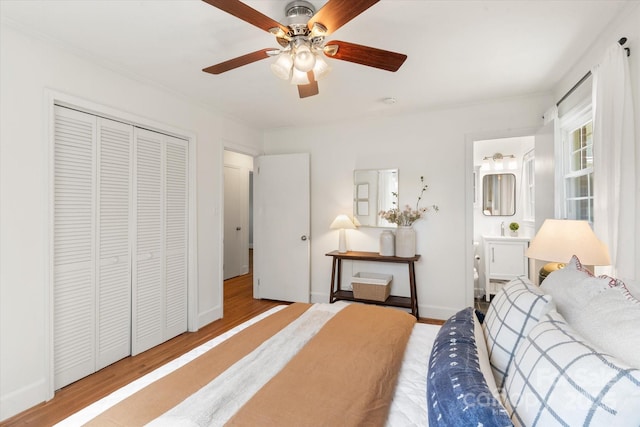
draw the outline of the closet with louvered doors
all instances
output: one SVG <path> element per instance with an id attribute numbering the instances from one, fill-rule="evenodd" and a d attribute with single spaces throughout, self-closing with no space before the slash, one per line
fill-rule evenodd
<path id="1" fill-rule="evenodd" d="M 52 257 L 53 267 L 53 345 L 54 385 L 57 389 L 131 354 L 133 348 L 141 348 L 132 340 L 150 325 L 139 321 L 141 312 L 160 312 L 160 317 L 148 317 L 161 332 L 161 339 L 166 340 L 186 330 L 187 266 L 187 196 L 188 192 L 186 142 L 178 139 L 173 143 L 183 149 L 177 155 L 167 154 L 169 142 L 162 142 L 159 157 L 142 159 L 143 169 L 139 167 L 137 128 L 131 125 L 62 107 L 56 105 L 54 134 L 53 233 Z M 134 272 L 140 265 L 135 255 L 153 235 L 160 244 L 151 257 L 153 263 L 145 266 L 144 273 L 136 278 Z M 139 169 L 148 175 L 151 170 L 159 171 L 158 194 L 142 192 L 137 199 L 139 179 L 136 174 Z M 160 200 L 156 214 L 160 221 L 154 219 L 138 206 L 148 203 L 150 196 Z M 140 276 L 145 284 L 155 280 L 155 284 L 140 291 Z M 159 138 L 176 139 L 157 134 Z M 145 147 L 148 137 L 140 143 Z M 180 256 L 166 256 L 178 252 Z M 170 303 L 173 310 L 165 309 Z M 173 302 L 185 300 L 184 304 Z"/>

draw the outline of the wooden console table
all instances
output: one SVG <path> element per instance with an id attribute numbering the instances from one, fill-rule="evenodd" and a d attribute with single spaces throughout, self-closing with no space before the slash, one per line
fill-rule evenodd
<path id="1" fill-rule="evenodd" d="M 407 308 L 411 310 L 411 314 L 419 319 L 419 313 L 417 299 L 415 271 L 414 263 L 419 260 L 420 254 L 410 258 L 404 258 L 392 256 L 382 256 L 375 252 L 349 251 L 345 253 L 340 253 L 337 251 L 333 251 L 326 254 L 326 256 L 331 256 L 333 260 L 331 282 L 330 302 L 332 303 L 338 300 L 356 301 L 374 304 Z M 374 301 L 355 298 L 352 291 L 341 290 L 342 266 L 342 260 L 383 262 L 394 263 L 403 263 L 408 265 L 410 286 L 410 297 L 406 297 L 390 295 L 386 301 Z"/>

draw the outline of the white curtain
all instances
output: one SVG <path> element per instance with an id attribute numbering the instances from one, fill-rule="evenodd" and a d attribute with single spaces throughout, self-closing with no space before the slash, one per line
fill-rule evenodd
<path id="1" fill-rule="evenodd" d="M 623 47 L 616 43 L 607 50 L 601 63 L 592 70 L 593 77 L 593 139 L 594 161 L 594 231 L 609 249 L 612 265 L 609 273 L 619 277 L 636 278 L 635 258 L 635 235 L 637 231 L 635 226 L 636 190 L 635 154 L 632 92 L 627 55 Z"/>

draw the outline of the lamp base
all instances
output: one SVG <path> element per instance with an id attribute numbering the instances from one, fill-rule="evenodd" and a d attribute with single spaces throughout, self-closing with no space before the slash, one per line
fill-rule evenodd
<path id="1" fill-rule="evenodd" d="M 545 264 L 539 271 L 539 284 L 541 284 L 548 275 L 553 272 L 560 269 L 564 268 L 566 264 L 565 263 L 552 262 Z"/>
<path id="2" fill-rule="evenodd" d="M 344 228 L 340 228 L 339 231 L 339 247 L 338 252 L 341 253 L 346 253 L 347 251 L 346 238 L 346 233 Z"/>

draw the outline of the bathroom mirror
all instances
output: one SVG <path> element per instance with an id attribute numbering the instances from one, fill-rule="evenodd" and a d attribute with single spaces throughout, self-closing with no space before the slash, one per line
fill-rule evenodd
<path id="1" fill-rule="evenodd" d="M 483 214 L 487 216 L 511 216 L 515 215 L 516 197 L 515 187 L 516 179 L 514 174 L 508 173 L 506 174 L 488 174 L 483 177 L 483 195 L 482 204 Z"/>
<path id="2" fill-rule="evenodd" d="M 367 170 L 354 170 L 353 213 L 354 218 L 358 221 L 360 226 L 377 227 L 395 227 L 395 224 L 390 224 L 377 214 L 381 211 L 390 209 L 394 207 L 393 202 L 396 200 L 392 193 L 398 193 L 398 169 L 371 169 Z"/>

